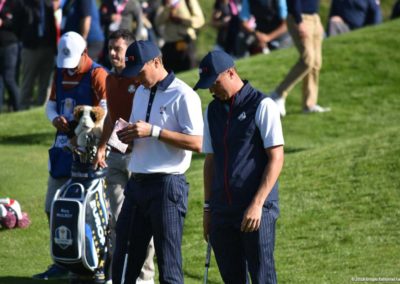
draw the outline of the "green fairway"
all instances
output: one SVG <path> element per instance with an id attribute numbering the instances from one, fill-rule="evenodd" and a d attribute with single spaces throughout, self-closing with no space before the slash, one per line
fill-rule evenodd
<path id="1" fill-rule="evenodd" d="M 290 94 L 287 101 L 288 114 L 283 121 L 285 140 L 285 166 L 281 176 L 280 199 L 281 214 L 277 226 L 276 251 L 276 265 L 279 283 L 351 283 L 352 277 L 400 277 L 398 250 L 400 243 L 400 191 L 400 66 L 399 39 L 400 20 L 361 30 L 325 41 L 323 63 L 320 81 L 320 104 L 332 107 L 332 112 L 314 115 L 301 114 L 300 94 L 301 86 L 297 86 Z M 49 254 L 49 235 L 44 208 L 47 174 L 47 151 L 53 139 L 53 129 L 45 117 L 43 107 L 24 112 L 0 115 L 0 197 L 11 197 L 17 199 L 29 214 L 33 224 L 27 229 L 0 231 L 0 283 L 42 283 L 30 279 L 31 275 L 43 271 L 51 261 Z M 202 238 L 202 174 L 203 156 L 196 154 L 187 175 L 191 186 L 188 215 L 185 224 L 183 244 L 185 283 L 201 283 L 203 275 L 206 245 Z M 266 55 L 257 56 L 236 62 L 239 73 L 256 87 L 267 93 L 277 85 L 297 59 L 297 53 L 293 48 Z M 210 283 L 222 283 L 213 258 L 209 274 Z M 178 75 L 193 87 L 198 77 L 197 70 Z M 207 91 L 200 91 L 204 108 L 211 98 Z"/>

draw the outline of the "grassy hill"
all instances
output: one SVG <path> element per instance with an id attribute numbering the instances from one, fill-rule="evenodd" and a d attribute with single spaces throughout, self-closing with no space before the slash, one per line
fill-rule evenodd
<path id="1" fill-rule="evenodd" d="M 301 113 L 300 100 L 300 87 L 296 87 L 287 99 L 288 114 L 283 121 L 286 158 L 281 179 L 280 198 L 281 214 L 277 227 L 276 254 L 276 265 L 280 283 L 350 283 L 353 277 L 398 277 L 399 262 L 398 258 L 400 214 L 399 204 L 400 200 L 400 149 L 399 122 L 400 56 L 398 49 L 400 38 L 395 36 L 400 28 L 400 20 L 362 30 L 324 41 L 324 61 L 320 81 L 320 104 L 332 107 L 332 112 L 318 115 L 305 115 Z M 19 200 L 32 219 L 32 226 L 25 230 L 0 231 L 0 283 L 37 283 L 29 278 L 32 274 L 42 271 L 50 263 L 47 222 L 43 212 L 47 173 L 47 150 L 53 139 L 53 129 L 45 118 L 43 107 L 26 112 L 0 115 L 0 197 L 9 196 Z M 200 283 L 204 270 L 205 244 L 202 238 L 202 155 L 195 155 L 188 176 L 191 186 L 188 214 L 185 225 L 183 245 L 184 270 L 186 283 Z M 256 87 L 268 93 L 276 86 L 297 58 L 297 53 L 293 48 L 266 55 L 261 55 L 237 62 L 239 73 Z M 221 283 L 214 258 L 210 270 L 210 283 Z M 198 77 L 196 70 L 178 76 L 193 86 Z M 206 90 L 200 93 L 204 107 L 212 99 Z"/>

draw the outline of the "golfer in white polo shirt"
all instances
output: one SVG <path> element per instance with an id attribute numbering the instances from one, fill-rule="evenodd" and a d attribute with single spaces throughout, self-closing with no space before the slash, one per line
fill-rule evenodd
<path id="1" fill-rule="evenodd" d="M 190 166 L 192 151 L 201 152 L 203 124 L 200 98 L 187 84 L 175 77 L 174 73 L 168 73 L 164 67 L 160 50 L 151 41 L 136 41 L 129 46 L 126 53 L 126 67 L 122 74 L 126 76 L 138 76 L 141 85 L 136 92 L 129 125 L 118 133 L 119 138 L 126 143 L 133 143 L 132 158 L 128 167 L 132 174 L 125 191 L 125 199 L 117 222 L 116 235 L 116 245 L 113 262 L 113 283 L 120 283 L 123 277 L 126 283 L 132 283 L 137 277 L 144 262 L 149 241 L 153 235 L 158 264 L 160 283 L 183 283 L 181 244 L 184 219 L 187 210 L 188 194 L 189 187 L 184 174 Z M 123 274 L 125 251 L 129 252 L 128 259 L 125 263 L 126 268 Z M 129 238 L 129 247 L 126 245 Z"/>

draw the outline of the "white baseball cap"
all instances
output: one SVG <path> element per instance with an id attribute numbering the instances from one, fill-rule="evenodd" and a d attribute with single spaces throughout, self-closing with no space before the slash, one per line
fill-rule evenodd
<path id="1" fill-rule="evenodd" d="M 64 34 L 60 39 L 58 44 L 57 67 L 60 68 L 76 68 L 78 65 L 82 54 L 86 47 L 86 42 L 82 36 L 75 32 L 71 31 Z"/>

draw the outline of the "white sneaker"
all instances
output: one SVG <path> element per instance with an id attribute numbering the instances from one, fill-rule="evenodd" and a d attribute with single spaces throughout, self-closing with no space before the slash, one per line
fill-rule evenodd
<path id="1" fill-rule="evenodd" d="M 274 100 L 278 107 L 278 109 L 282 118 L 283 117 L 286 115 L 285 102 L 285 98 L 284 98 L 280 96 L 275 92 L 273 92 L 270 94 L 270 98 L 273 100 Z"/>
<path id="2" fill-rule="evenodd" d="M 331 108 L 327 107 L 323 107 L 317 104 L 309 108 L 306 108 L 302 111 L 305 113 L 317 113 L 330 112 L 331 110 Z"/>

